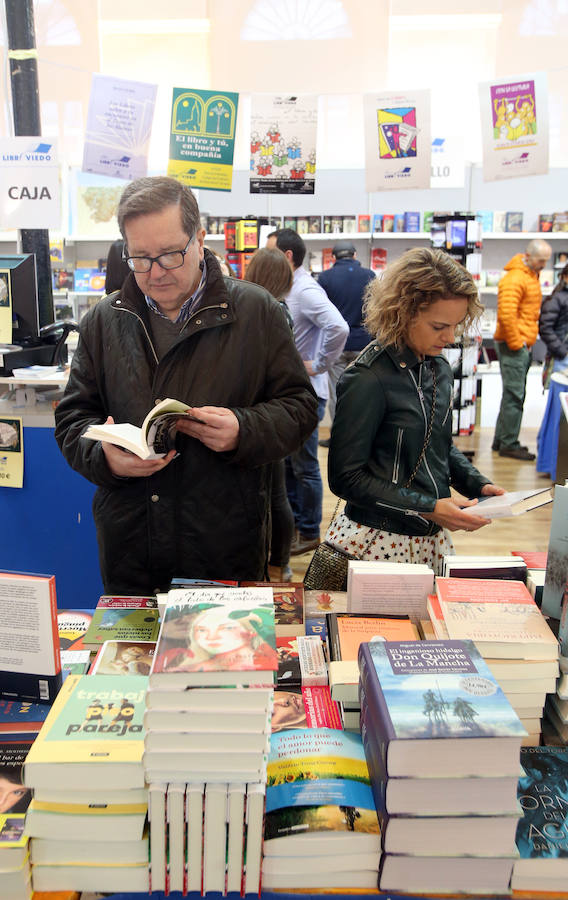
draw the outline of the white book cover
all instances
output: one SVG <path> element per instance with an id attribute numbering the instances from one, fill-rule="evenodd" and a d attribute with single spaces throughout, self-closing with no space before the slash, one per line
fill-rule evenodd
<path id="1" fill-rule="evenodd" d="M 377 563 L 370 561 L 350 561 L 348 566 L 347 597 L 347 611 L 359 613 L 392 614 L 408 614 L 413 621 L 427 618 L 427 596 L 433 591 L 434 573 L 430 568 L 424 565 L 405 566 L 397 563 Z"/>
<path id="2" fill-rule="evenodd" d="M 204 783 L 191 782 L 186 785 L 186 848 L 187 870 L 187 892 L 201 892 L 202 884 L 203 821 L 204 807 Z"/>
<path id="3" fill-rule="evenodd" d="M 215 891 L 223 893 L 225 886 L 226 840 L 227 810 L 227 784 L 209 784 L 205 785 L 203 866 L 203 892 Z"/>
<path id="4" fill-rule="evenodd" d="M 265 793 L 265 785 L 258 783 L 248 783 L 247 788 L 246 813 L 246 841 L 245 864 L 245 893 L 258 893 L 260 885 L 261 859 L 264 815 Z"/>
<path id="5" fill-rule="evenodd" d="M 185 784 L 177 783 L 169 783 L 167 790 L 168 853 L 169 891 L 183 891 L 185 876 Z"/>
<path id="6" fill-rule="evenodd" d="M 243 857 L 245 826 L 244 820 L 246 787 L 246 783 L 230 783 L 228 787 L 228 822 L 227 845 L 227 865 L 226 892 L 240 892 L 241 888 L 243 868 Z"/>
<path id="7" fill-rule="evenodd" d="M 149 785 L 148 800 L 148 812 L 150 836 L 150 846 L 151 864 L 150 868 L 152 891 L 165 891 L 166 887 L 166 795 L 167 785 L 163 783 L 155 783 Z"/>

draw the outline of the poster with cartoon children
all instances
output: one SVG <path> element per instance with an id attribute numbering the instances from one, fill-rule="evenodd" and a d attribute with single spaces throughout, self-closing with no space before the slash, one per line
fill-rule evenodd
<path id="1" fill-rule="evenodd" d="M 546 76 L 542 72 L 529 75 L 484 83 L 480 85 L 480 100 L 482 124 L 484 180 L 488 181 L 526 175 L 545 174 L 548 170 L 548 118 Z"/>
<path id="2" fill-rule="evenodd" d="M 313 194 L 315 189 L 317 121 L 317 97 L 313 95 L 292 96 L 252 95 L 250 147 L 250 193 L 285 194 Z"/>

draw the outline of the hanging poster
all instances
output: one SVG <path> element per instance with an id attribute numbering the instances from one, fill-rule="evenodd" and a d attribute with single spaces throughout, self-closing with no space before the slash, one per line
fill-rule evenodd
<path id="1" fill-rule="evenodd" d="M 60 229 L 61 223 L 60 182 L 56 144 L 39 137 L 20 137 L 0 138 L 0 222 L 3 229 L 46 229 L 52 227 Z"/>
<path id="2" fill-rule="evenodd" d="M 366 159 L 366 188 L 368 192 L 430 187 L 431 167 L 430 110 L 430 91 L 420 90 L 385 94 L 364 94 L 365 145 Z"/>
<path id="3" fill-rule="evenodd" d="M 23 484 L 24 460 L 22 419 L 17 417 L 1 417 L 0 422 L 0 487 L 22 488 Z"/>
<path id="4" fill-rule="evenodd" d="M 250 162 L 250 193 L 283 194 L 313 194 L 315 190 L 317 122 L 317 95 L 292 96 L 288 95 L 253 95 L 251 111 Z"/>
<path id="5" fill-rule="evenodd" d="M 541 72 L 530 75 L 506 78 L 483 83 L 479 85 L 483 152 L 483 177 L 487 181 L 549 173 L 549 127 L 546 74 Z"/>
<path id="6" fill-rule="evenodd" d="M 82 171 L 108 175 L 124 179 L 135 179 L 146 175 L 148 153 L 157 89 L 156 85 L 127 80 L 94 73 L 92 83 L 84 146 Z"/>
<path id="7" fill-rule="evenodd" d="M 232 182 L 234 144 L 238 103 L 238 93 L 173 88 L 169 161 L 167 173 L 189 187 L 223 191 L 231 191 Z"/>

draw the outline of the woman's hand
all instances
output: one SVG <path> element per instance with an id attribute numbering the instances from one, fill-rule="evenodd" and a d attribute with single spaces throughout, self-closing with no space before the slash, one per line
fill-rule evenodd
<path id="1" fill-rule="evenodd" d="M 474 531 L 488 524 L 491 520 L 483 517 L 464 513 L 463 509 L 477 504 L 478 500 L 464 500 L 460 499 L 459 503 L 451 498 L 443 498 L 437 501 L 433 511 L 430 513 L 421 513 L 423 517 L 451 531 L 463 530 L 470 531 Z M 488 485 L 484 486 L 495 488 L 495 485 Z M 497 490 L 502 492 L 502 488 Z"/>
<path id="2" fill-rule="evenodd" d="M 482 488 L 481 493 L 482 496 L 496 496 L 501 495 L 505 493 L 505 489 L 497 485 L 489 483 Z"/>

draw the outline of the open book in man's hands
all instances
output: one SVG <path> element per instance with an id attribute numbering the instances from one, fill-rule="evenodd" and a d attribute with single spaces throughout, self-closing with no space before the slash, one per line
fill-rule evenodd
<path id="1" fill-rule="evenodd" d="M 490 519 L 519 515 L 549 503 L 554 499 L 550 488 L 536 490 L 508 492 L 498 495 L 479 498 L 478 504 L 463 508 L 463 512 L 470 515 L 479 516 Z"/>
<path id="2" fill-rule="evenodd" d="M 116 424 L 97 424 L 89 426 L 81 437 L 111 443 L 131 452 L 143 459 L 152 459 L 161 458 L 174 448 L 177 429 L 177 420 L 182 416 L 203 424 L 203 420 L 191 413 L 186 403 L 168 398 L 156 404 L 144 419 L 141 428 L 128 423 Z"/>

